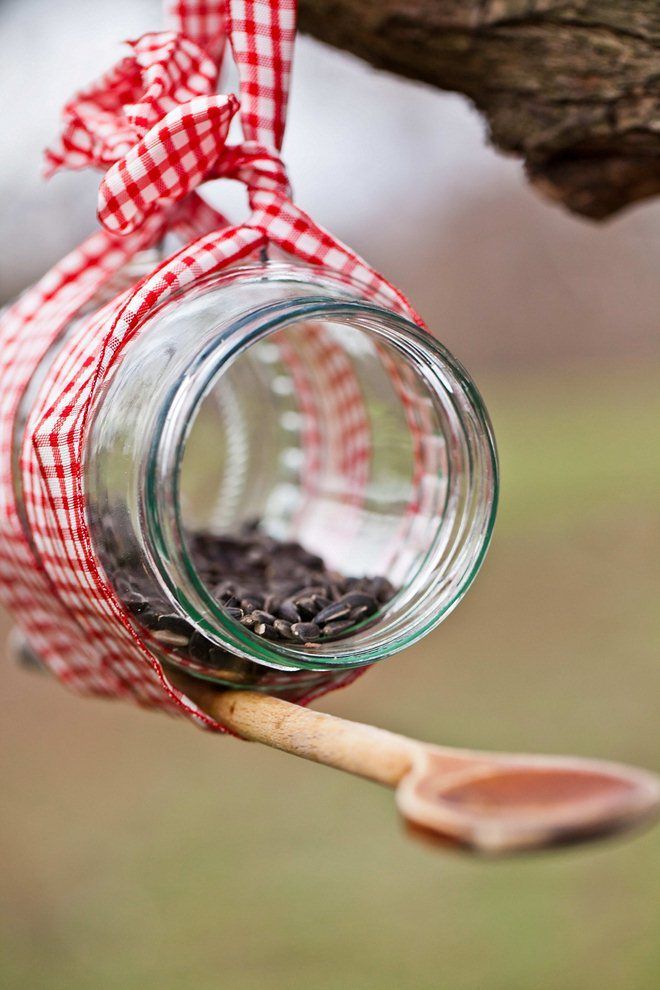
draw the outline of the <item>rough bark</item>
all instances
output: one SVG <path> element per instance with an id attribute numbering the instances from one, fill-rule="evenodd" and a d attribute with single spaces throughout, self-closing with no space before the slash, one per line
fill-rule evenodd
<path id="1" fill-rule="evenodd" d="M 531 182 L 544 194 L 584 216 L 601 219 L 638 200 L 660 193 L 660 0 L 361 0 L 299 0 L 300 29 L 323 41 L 356 54 L 379 68 L 467 95 L 485 116 L 493 143 L 501 150 L 522 156 Z"/>

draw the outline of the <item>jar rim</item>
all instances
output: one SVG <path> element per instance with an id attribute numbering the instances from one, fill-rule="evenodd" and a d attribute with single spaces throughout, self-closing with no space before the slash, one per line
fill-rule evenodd
<path id="1" fill-rule="evenodd" d="M 405 317 L 361 297 L 349 296 L 339 301 L 320 295 L 270 303 L 237 319 L 223 337 L 207 344 L 174 388 L 168 410 L 163 410 L 145 471 L 146 531 L 155 549 L 154 560 L 168 563 L 158 568 L 168 592 L 203 633 L 237 655 L 274 669 L 334 670 L 366 666 L 390 656 L 415 643 L 439 624 L 464 596 L 481 566 L 493 531 L 498 499 L 498 472 L 497 453 L 490 420 L 478 390 L 462 364 L 428 332 Z M 454 592 L 441 609 L 433 611 L 431 591 L 435 582 L 429 580 L 422 601 L 427 607 L 413 615 L 404 610 L 385 636 L 373 643 L 373 625 L 346 638 L 311 647 L 262 639 L 231 618 L 214 598 L 201 577 L 187 548 L 180 497 L 181 469 L 187 438 L 203 399 L 233 361 L 258 342 L 300 320 L 333 319 L 377 337 L 387 331 L 387 343 L 411 361 L 411 353 L 446 373 L 444 384 L 448 392 L 457 387 L 470 412 L 477 451 L 470 449 L 470 456 L 480 456 L 491 483 L 477 547 L 463 571 Z M 266 265 L 232 269 L 231 276 L 280 272 L 300 278 L 300 269 L 270 262 Z M 387 628 L 387 619 L 398 596 L 385 606 L 375 629 Z M 217 284 L 217 276 L 201 280 L 196 289 Z M 329 278 L 326 283 L 348 285 L 349 280 Z"/>

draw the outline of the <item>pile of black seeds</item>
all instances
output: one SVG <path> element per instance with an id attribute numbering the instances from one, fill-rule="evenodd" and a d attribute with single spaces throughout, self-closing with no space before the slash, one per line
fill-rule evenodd
<path id="1" fill-rule="evenodd" d="M 309 645 L 342 637 L 376 614 L 395 595 L 395 589 L 385 577 L 348 577 L 326 567 L 322 558 L 310 552 L 297 542 L 283 542 L 268 536 L 256 522 L 244 526 L 237 536 L 221 536 L 206 532 L 197 533 L 189 537 L 189 550 L 199 574 L 229 615 L 257 635 L 269 640 L 295 642 Z"/>

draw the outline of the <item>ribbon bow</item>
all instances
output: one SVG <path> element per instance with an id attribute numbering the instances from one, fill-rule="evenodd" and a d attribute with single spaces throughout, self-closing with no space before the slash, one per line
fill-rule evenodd
<path id="1" fill-rule="evenodd" d="M 147 218 L 183 199 L 206 179 L 232 177 L 247 184 L 252 210 L 264 205 L 259 194 L 287 197 L 290 193 L 285 169 L 275 150 L 250 140 L 231 147 L 226 144 L 230 125 L 241 104 L 235 95 L 214 95 L 219 69 L 200 46 L 179 32 L 148 33 L 128 43 L 133 51 L 99 79 L 76 95 L 63 109 L 64 129 L 57 143 L 46 151 L 47 176 L 64 167 L 75 169 L 91 166 L 108 168 L 99 188 L 98 217 L 105 228 L 113 234 L 128 235 L 143 225 Z M 219 227 L 225 219 L 216 214 Z"/>
<path id="2" fill-rule="evenodd" d="M 0 457 L 0 597 L 20 618 L 32 646 L 61 680 L 82 693 L 133 698 L 144 705 L 182 712 L 208 724 L 208 718 L 168 683 L 159 661 L 140 640 L 98 566 L 84 511 L 83 466 L 87 433 L 94 401 L 127 343 L 153 308 L 204 276 L 267 251 L 272 244 L 297 259 L 363 283 L 373 299 L 421 323 L 403 295 L 292 202 L 280 155 L 295 29 L 296 0 L 164 0 L 176 31 L 148 34 L 130 44 L 131 54 L 95 83 L 78 93 L 65 108 L 63 135 L 47 153 L 47 171 L 94 166 L 107 170 L 101 185 L 99 214 L 103 224 L 0 316 L 0 434 L 11 437 L 17 412 L 36 370 L 59 338 L 59 348 L 30 414 L 21 465 L 25 497 L 25 520 L 15 504 L 12 457 Z M 359 424 L 342 369 L 332 348 L 323 359 L 338 394 L 338 416 L 344 424 L 345 467 L 357 492 L 365 477 Z M 252 211 L 249 221 L 232 227 L 194 191 L 203 179 L 229 175 L 247 184 Z M 135 255 L 174 228 L 184 244 L 123 292 L 112 281 Z M 239 72 L 242 144 L 227 145 L 228 130 L 239 106 L 236 96 L 215 96 L 219 61 L 228 41 Z M 314 484 L 314 434 L 311 430 L 308 484 Z M 59 335 L 87 312 L 70 337 Z M 103 306 L 102 288 L 113 289 Z M 293 374 L 300 358 L 290 353 Z M 404 388 L 395 369 L 394 388 Z M 307 417 L 308 400 L 302 395 L 301 406 Z"/>

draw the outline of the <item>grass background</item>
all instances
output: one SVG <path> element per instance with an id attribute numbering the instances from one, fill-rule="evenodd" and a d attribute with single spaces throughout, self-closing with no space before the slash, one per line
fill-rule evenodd
<path id="1" fill-rule="evenodd" d="M 632 838 L 549 855 L 489 863 L 429 849 L 404 836 L 388 791 L 268 750 L 200 732 L 189 725 L 115 704 L 78 700 L 53 683 L 4 664 L 0 735 L 0 842 L 4 875 L 0 890 L 0 985 L 17 990 L 188 988 L 358 990 L 656 990 L 660 968 L 660 828 Z M 647 364 L 496 377 L 480 378 L 499 442 L 503 477 L 501 508 L 490 555 L 466 601 L 420 646 L 372 671 L 350 689 L 322 701 L 322 708 L 438 742 L 469 746 L 574 753 L 626 760 L 660 770 L 657 724 L 660 634 L 658 536 L 660 369 Z"/>

